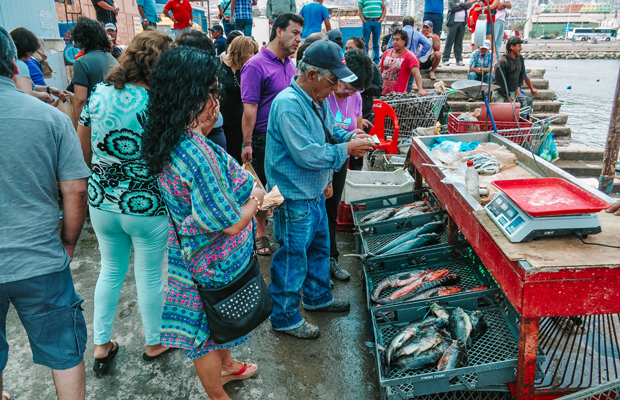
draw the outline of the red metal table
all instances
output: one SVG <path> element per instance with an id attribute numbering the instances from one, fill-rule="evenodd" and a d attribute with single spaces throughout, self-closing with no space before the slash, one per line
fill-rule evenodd
<path id="1" fill-rule="evenodd" d="M 454 186 L 441 183 L 443 175 L 440 169 L 423 165 L 424 164 L 435 164 L 418 140 L 413 140 L 411 148 L 411 159 L 416 169 L 415 174 L 416 190 L 422 187 L 423 178 L 432 189 L 435 195 L 447 210 L 451 218 L 450 225 L 455 232 L 458 227 L 502 288 L 508 299 L 521 315 L 518 370 L 514 393 L 517 400 L 534 398 L 535 394 L 534 385 L 538 344 L 538 325 L 540 317 L 548 317 L 620 313 L 620 268 L 571 268 L 552 270 L 539 270 L 527 268 L 528 264 L 510 259 L 475 215 L 467 201 Z"/>

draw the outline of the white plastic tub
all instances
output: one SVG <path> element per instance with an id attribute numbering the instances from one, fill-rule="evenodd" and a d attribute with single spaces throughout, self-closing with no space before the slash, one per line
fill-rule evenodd
<path id="1" fill-rule="evenodd" d="M 402 169 L 391 172 L 361 171 L 351 170 L 347 171 L 347 177 L 342 197 L 342 201 L 348 205 L 353 201 L 379 197 L 413 191 L 414 180 L 408 172 Z M 394 183 L 397 185 L 382 185 L 374 184 L 374 182 Z"/>

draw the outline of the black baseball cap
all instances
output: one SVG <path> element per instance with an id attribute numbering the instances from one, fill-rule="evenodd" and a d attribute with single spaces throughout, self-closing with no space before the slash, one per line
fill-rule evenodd
<path id="1" fill-rule="evenodd" d="M 341 48 L 335 43 L 326 39 L 319 40 L 311 44 L 304 53 L 303 61 L 310 65 L 330 70 L 341 81 L 349 83 L 356 81 L 357 77 L 353 72 L 346 67 L 340 55 Z"/>
<path id="2" fill-rule="evenodd" d="M 218 24 L 216 25 L 215 25 L 211 28 L 207 29 L 210 31 L 217 31 L 222 32 L 224 31 L 222 26 Z"/>

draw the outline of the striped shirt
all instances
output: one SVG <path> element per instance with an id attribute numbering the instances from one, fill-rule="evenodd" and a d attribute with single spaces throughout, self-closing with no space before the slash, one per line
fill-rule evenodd
<path id="1" fill-rule="evenodd" d="M 358 3 L 358 7 L 362 7 L 363 15 L 365 18 L 369 18 L 376 19 L 381 17 L 382 13 L 382 6 L 384 2 L 383 0 L 360 0 Z"/>

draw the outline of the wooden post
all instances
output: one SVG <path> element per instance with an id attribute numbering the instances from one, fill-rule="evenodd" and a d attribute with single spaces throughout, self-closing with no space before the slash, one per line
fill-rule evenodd
<path id="1" fill-rule="evenodd" d="M 619 73 L 614 100 L 608 134 L 603 160 L 603 166 L 599 180 L 599 189 L 607 194 L 610 194 L 612 189 L 615 176 L 615 166 L 618 159 L 620 144 L 620 71 Z"/>
<path id="2" fill-rule="evenodd" d="M 449 214 L 448 217 L 448 229 L 447 233 L 448 245 L 455 245 L 458 243 L 459 235 L 459 230 L 458 226 L 451 216 Z"/>

